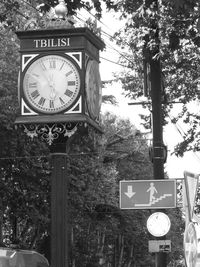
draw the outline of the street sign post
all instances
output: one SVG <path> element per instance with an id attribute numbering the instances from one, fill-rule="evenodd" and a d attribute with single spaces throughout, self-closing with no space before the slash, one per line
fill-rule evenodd
<path id="1" fill-rule="evenodd" d="M 176 207 L 176 180 L 172 179 L 167 179 L 165 180 L 138 180 L 124 181 L 120 181 L 120 209 L 153 209 L 172 208 Z"/>

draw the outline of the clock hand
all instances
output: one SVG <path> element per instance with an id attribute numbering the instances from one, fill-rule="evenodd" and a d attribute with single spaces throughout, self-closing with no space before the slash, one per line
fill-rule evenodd
<path id="1" fill-rule="evenodd" d="M 39 83 L 42 84 L 43 87 L 44 83 L 47 83 L 42 79 L 41 78 L 39 75 L 35 74 L 29 73 L 30 76 Z"/>
<path id="2" fill-rule="evenodd" d="M 51 90 L 50 93 L 50 97 L 53 101 L 56 97 L 57 93 L 55 89 L 55 86 L 53 84 L 49 84 Z"/>
<path id="3" fill-rule="evenodd" d="M 51 90 L 50 93 L 50 97 L 53 101 L 56 97 L 57 93 L 55 89 L 55 84 L 53 79 L 53 75 L 52 75 L 50 76 L 49 77 L 49 85 Z"/>
<path id="4" fill-rule="evenodd" d="M 31 73 L 28 74 L 36 80 L 36 81 L 41 82 L 40 78 L 39 80 L 39 75 L 35 75 Z"/>

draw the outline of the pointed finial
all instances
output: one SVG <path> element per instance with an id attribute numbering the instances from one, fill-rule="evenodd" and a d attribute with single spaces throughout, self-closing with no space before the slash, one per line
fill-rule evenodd
<path id="1" fill-rule="evenodd" d="M 59 4 L 54 8 L 55 10 L 55 14 L 56 14 L 58 18 L 63 19 L 64 19 L 67 14 L 68 10 L 67 8 L 64 0 L 59 0 Z"/>

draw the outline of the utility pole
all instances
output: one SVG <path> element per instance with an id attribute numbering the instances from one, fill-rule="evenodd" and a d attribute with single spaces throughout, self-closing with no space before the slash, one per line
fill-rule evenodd
<path id="1" fill-rule="evenodd" d="M 165 152 L 165 148 L 163 142 L 163 134 L 162 119 L 163 121 L 162 114 L 162 103 L 161 80 L 161 70 L 160 61 L 159 59 L 153 60 L 152 58 L 150 64 L 151 84 L 151 88 L 152 110 L 152 117 L 153 139 L 153 171 L 154 179 L 164 179 L 164 168 Z M 156 252 L 156 267 L 166 267 L 167 265 L 167 254 L 162 252 L 158 252 L 157 254 Z M 166 237 L 162 237 L 163 240 Z"/>
<path id="2" fill-rule="evenodd" d="M 163 130 L 162 123 L 163 125 L 162 106 L 162 102 L 161 81 L 161 71 L 160 60 L 158 59 L 155 60 L 151 59 L 150 66 L 151 84 L 151 88 L 152 110 L 152 120 L 153 142 L 153 163 L 154 179 L 164 179 L 164 161 L 165 157 L 164 153 L 163 136 Z"/>

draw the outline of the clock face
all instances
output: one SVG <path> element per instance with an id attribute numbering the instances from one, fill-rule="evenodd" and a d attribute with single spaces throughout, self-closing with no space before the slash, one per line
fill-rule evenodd
<path id="1" fill-rule="evenodd" d="M 88 110 L 92 118 L 95 119 L 98 117 L 100 111 L 101 101 L 101 90 L 102 90 L 101 86 L 101 82 L 99 70 L 99 66 L 98 62 L 94 61 L 95 60 L 90 60 L 87 65 L 86 72 L 86 79 L 85 77 L 86 85 L 85 83 L 86 89 L 86 97 Z"/>
<path id="2" fill-rule="evenodd" d="M 74 103 L 78 96 L 80 91 L 80 75 L 77 68 L 71 61 L 64 57 L 56 55 L 48 55 L 39 58 L 32 63 L 27 69 L 24 76 L 23 83 L 23 89 L 24 95 L 29 105 L 37 111 L 44 113 L 51 114 L 57 113 L 62 111 L 66 109 Z"/>
<path id="3" fill-rule="evenodd" d="M 148 218 L 147 223 L 147 228 L 148 230 L 153 236 L 158 237 L 163 236 L 167 234 L 170 228 L 171 224 L 169 217 L 164 213 L 160 212 L 155 212 Z"/>

